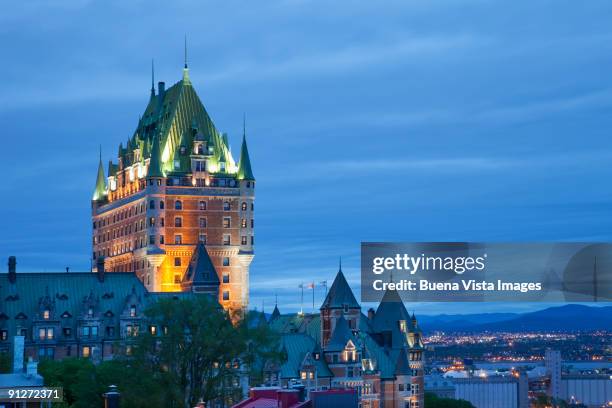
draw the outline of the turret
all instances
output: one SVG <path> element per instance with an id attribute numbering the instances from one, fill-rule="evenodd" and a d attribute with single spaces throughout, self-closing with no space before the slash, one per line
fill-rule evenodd
<path id="1" fill-rule="evenodd" d="M 93 196 L 93 200 L 96 201 L 101 200 L 105 198 L 107 193 L 106 183 L 104 173 L 104 168 L 100 154 L 99 164 L 97 174 L 96 182 Z"/>
<path id="2" fill-rule="evenodd" d="M 163 178 L 164 176 L 163 171 L 161 166 L 160 157 L 161 156 L 160 151 L 159 139 L 156 134 L 153 138 L 152 150 L 147 174 L 147 178 L 151 179 L 152 178 Z"/>
<path id="3" fill-rule="evenodd" d="M 243 137 L 242 142 L 239 162 L 238 167 L 238 172 L 237 176 L 239 180 L 255 181 L 255 179 L 252 171 L 248 149 L 246 140 L 246 136 L 243 132 Z"/>
<path id="4" fill-rule="evenodd" d="M 321 337 L 321 345 L 325 347 L 334 331 L 338 321 L 341 317 L 345 319 L 351 330 L 359 330 L 359 323 L 361 312 L 361 308 L 356 299 L 343 273 L 340 265 L 339 270 L 329 291 L 320 309 L 321 320 L 322 324 Z"/>

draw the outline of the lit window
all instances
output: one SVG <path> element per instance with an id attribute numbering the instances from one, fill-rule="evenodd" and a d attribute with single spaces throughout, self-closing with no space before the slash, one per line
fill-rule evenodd
<path id="1" fill-rule="evenodd" d="M 223 222 L 223 227 L 226 228 L 230 228 L 231 226 L 231 219 L 228 217 L 224 217 Z"/>
<path id="2" fill-rule="evenodd" d="M 241 226 L 242 228 L 246 228 L 247 227 L 247 223 L 246 219 L 243 218 L 241 221 Z"/>
<path id="3" fill-rule="evenodd" d="M 130 310 L 130 317 L 136 317 L 136 307 L 135 305 L 131 305 Z"/>
<path id="4" fill-rule="evenodd" d="M 150 333 L 152 336 L 156 336 L 157 334 L 157 327 L 153 325 L 152 324 L 149 328 Z"/>
<path id="5" fill-rule="evenodd" d="M 48 320 L 50 317 L 50 311 L 49 309 L 45 309 L 43 312 L 43 318 L 44 320 Z"/>
<path id="6" fill-rule="evenodd" d="M 246 202 L 242 202 L 241 206 L 241 210 L 244 211 L 248 210 L 247 209 L 247 204 Z"/>
<path id="7" fill-rule="evenodd" d="M 241 236 L 241 245 L 247 245 L 247 236 Z"/>
<path id="8" fill-rule="evenodd" d="M 91 353 L 91 348 L 88 346 L 83 346 L 82 349 L 82 357 L 85 358 L 89 358 Z"/>

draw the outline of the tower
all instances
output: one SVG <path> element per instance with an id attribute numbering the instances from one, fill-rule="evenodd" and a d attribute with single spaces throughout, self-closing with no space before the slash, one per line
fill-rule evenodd
<path id="1" fill-rule="evenodd" d="M 356 330 L 359 328 L 359 323 L 361 312 L 361 307 L 357 302 L 340 266 L 339 270 L 327 295 L 320 309 L 321 325 L 321 344 L 324 348 L 330 340 L 340 319 L 345 320 L 349 329 Z"/>
<path id="2" fill-rule="evenodd" d="M 101 158 L 99 163 L 92 205 L 93 246 L 92 263 L 103 256 L 105 272 L 134 272 L 151 292 L 167 292 L 193 290 L 193 276 L 188 276 L 188 269 L 199 243 L 204 247 L 219 281 L 218 294 L 219 301 L 225 308 L 237 310 L 248 306 L 249 268 L 254 256 L 254 212 L 255 184 L 244 127 L 239 162 L 235 162 L 230 150 L 228 136 L 217 129 L 197 94 L 189 77 L 189 69 L 185 61 L 182 79 L 167 89 L 164 82 L 158 82 L 157 91 L 152 87 L 147 106 L 138 121 L 136 128 L 125 144 L 120 144 L 116 160 L 109 163 L 106 178 Z"/>

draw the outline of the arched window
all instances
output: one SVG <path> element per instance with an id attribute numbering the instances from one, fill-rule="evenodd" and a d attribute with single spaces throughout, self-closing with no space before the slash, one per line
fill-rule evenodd
<path id="1" fill-rule="evenodd" d="M 202 210 L 206 210 L 207 206 L 207 205 L 206 201 L 200 201 L 199 204 L 199 209 Z"/>
<path id="2" fill-rule="evenodd" d="M 247 204 L 246 202 L 242 202 L 241 206 L 241 210 L 244 211 L 248 210 L 247 209 Z"/>
<path id="3" fill-rule="evenodd" d="M 176 200 L 175 203 L 175 210 L 182 210 L 182 202 L 180 200 Z"/>
<path id="4" fill-rule="evenodd" d="M 155 209 L 155 202 L 154 200 L 150 200 L 149 203 L 149 209 Z"/>
<path id="5" fill-rule="evenodd" d="M 164 209 L 164 205 L 165 206 L 163 199 L 161 202 L 160 200 L 159 207 L 160 209 Z"/>

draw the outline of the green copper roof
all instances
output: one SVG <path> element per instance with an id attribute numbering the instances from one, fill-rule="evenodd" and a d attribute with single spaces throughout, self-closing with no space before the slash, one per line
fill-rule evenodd
<path id="1" fill-rule="evenodd" d="M 246 135 L 244 133 L 242 143 L 238 168 L 238 179 L 243 180 L 255 180 L 252 170 L 247 145 L 246 139 Z"/>
<path id="2" fill-rule="evenodd" d="M 337 274 L 331 287 L 320 309 L 329 308 L 343 308 L 345 305 L 349 308 L 360 308 L 360 306 L 357 302 L 351 289 L 347 282 L 342 270 L 340 269 Z"/>
<path id="3" fill-rule="evenodd" d="M 96 183 L 94 192 L 93 196 L 93 200 L 99 200 L 104 198 L 106 194 L 106 185 L 102 160 L 100 157 L 97 175 Z"/>
<path id="4" fill-rule="evenodd" d="M 148 170 L 147 177 L 164 177 L 163 172 L 161 168 L 160 161 L 160 151 L 159 140 L 157 136 L 153 136 L 153 144 L 152 148 L 151 157 Z"/>

